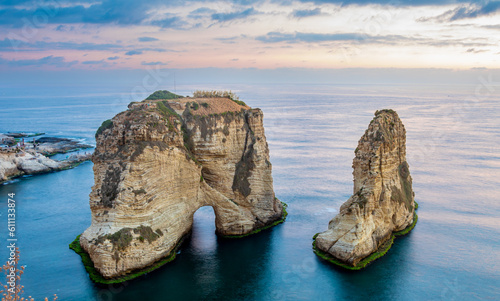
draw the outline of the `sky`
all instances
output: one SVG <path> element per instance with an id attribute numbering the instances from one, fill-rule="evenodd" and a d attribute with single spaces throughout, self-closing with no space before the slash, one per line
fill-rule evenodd
<path id="1" fill-rule="evenodd" d="M 295 68 L 318 69 L 373 68 L 441 68 L 453 70 L 500 69 L 500 1 L 428 0 L 352 0 L 348 1 L 326 0 L 268 0 L 258 1 L 236 0 L 230 1 L 190 0 L 186 1 L 78 0 L 1 0 L 0 5 L 0 69 L 7 70 L 44 71 L 65 70 L 132 70 L 156 67 L 177 69 L 200 68 L 272 69 Z"/>

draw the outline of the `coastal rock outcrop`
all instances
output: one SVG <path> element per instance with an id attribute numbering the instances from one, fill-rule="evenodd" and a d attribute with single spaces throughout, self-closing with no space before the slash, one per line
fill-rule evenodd
<path id="1" fill-rule="evenodd" d="M 355 151 L 355 157 L 353 161 L 353 170 L 354 184 L 353 195 L 341 206 L 340 211 L 329 223 L 328 230 L 319 234 L 315 238 L 315 248 L 327 256 L 331 256 L 346 265 L 355 267 L 362 260 L 371 254 L 379 250 L 388 240 L 393 239 L 393 234 L 408 228 L 414 226 L 415 210 L 414 193 L 412 189 L 412 180 L 406 160 L 406 131 L 397 113 L 392 110 L 382 110 L 376 112 L 374 117 L 365 133 L 361 138 Z"/>
<path id="2" fill-rule="evenodd" d="M 36 150 L 37 152 L 45 155 L 49 155 L 61 153 L 66 153 L 75 151 L 81 149 L 87 149 L 93 146 L 85 144 L 78 142 L 80 141 L 65 138 L 51 137 L 42 137 L 35 140 L 37 145 Z"/>
<path id="3" fill-rule="evenodd" d="M 91 156 L 90 152 L 87 154 L 83 153 L 75 154 L 68 154 L 67 159 L 63 160 L 54 160 L 46 156 L 47 153 L 54 154 L 71 152 L 83 148 L 90 148 L 90 146 L 82 144 L 77 141 L 69 139 L 49 137 L 39 141 L 36 147 L 31 143 L 27 143 L 20 147 L 15 146 L 15 142 L 10 146 L 0 148 L 0 184 L 20 176 L 27 175 L 31 175 L 68 169 L 76 166 L 80 163 L 89 160 Z M 56 144 L 45 142 L 45 140 L 64 142 Z"/>
<path id="4" fill-rule="evenodd" d="M 223 97 L 193 98 L 179 98 L 147 100 L 129 105 L 129 109 L 104 122 L 96 134 L 97 145 L 93 157 L 95 183 L 90 194 L 90 204 L 92 215 L 92 225 L 80 236 L 80 245 L 89 255 L 99 273 L 106 278 L 115 278 L 148 267 L 171 253 L 192 228 L 194 214 L 201 206 L 212 206 L 215 212 L 217 233 L 224 236 L 236 236 L 248 234 L 273 224 L 282 219 L 283 209 L 281 202 L 274 195 L 268 147 L 264 133 L 262 110 L 249 108 L 242 102 Z"/>

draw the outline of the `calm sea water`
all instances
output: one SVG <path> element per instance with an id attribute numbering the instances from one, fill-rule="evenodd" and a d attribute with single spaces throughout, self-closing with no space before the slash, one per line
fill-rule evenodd
<path id="1" fill-rule="evenodd" d="M 193 234 L 174 262 L 137 280 L 103 288 L 95 286 L 89 279 L 78 256 L 67 245 L 91 224 L 88 198 L 93 182 L 92 163 L 88 162 L 71 170 L 20 179 L 0 187 L 1 240 L 7 246 L 6 203 L 7 193 L 16 193 L 18 215 L 17 230 L 22 263 L 27 268 L 22 280 L 26 293 L 40 300 L 55 293 L 62 300 L 389 300 L 499 300 L 500 295 L 500 94 L 497 90 L 479 99 L 475 94 L 476 86 L 447 87 L 433 86 L 375 86 L 247 85 L 217 87 L 200 85 L 176 87 L 184 95 L 196 89 L 230 88 L 251 106 L 262 108 L 265 114 L 265 127 L 271 155 L 276 196 L 289 204 L 289 217 L 285 223 L 255 236 L 231 241 L 219 240 L 214 233 L 214 214 L 211 207 L 203 207 L 196 213 Z M 352 161 L 357 143 L 373 116 L 374 110 L 392 107 L 398 112 L 407 130 L 407 152 L 417 200 L 420 204 L 418 225 L 410 235 L 398 239 L 388 254 L 364 270 L 356 272 L 339 270 L 316 257 L 311 249 L 312 235 L 326 229 L 329 221 L 352 192 Z M 130 99 L 125 88 L 36 88 L 36 94 L 22 89 L 4 87 L 0 95 L 0 132 L 11 131 L 45 132 L 49 135 L 75 138 L 93 144 L 95 131 L 102 121 L 125 109 Z M 0 261 L 7 261 L 7 248 L 0 248 Z"/>

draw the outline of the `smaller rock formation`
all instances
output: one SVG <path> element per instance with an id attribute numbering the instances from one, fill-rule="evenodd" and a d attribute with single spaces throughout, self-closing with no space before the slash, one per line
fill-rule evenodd
<path id="1" fill-rule="evenodd" d="M 339 214 L 330 221 L 328 230 L 315 236 L 314 248 L 316 253 L 326 259 L 345 267 L 353 267 L 357 269 L 366 265 L 370 259 L 374 259 L 383 255 L 391 245 L 395 234 L 407 233 L 415 224 L 416 220 L 414 194 L 412 187 L 412 180 L 406 160 L 406 133 L 403 124 L 395 111 L 391 110 L 376 111 L 374 118 L 358 143 L 353 162 L 353 170 L 354 184 L 353 195 L 341 206 Z M 371 256 L 374 252 L 378 253 Z M 369 256 L 370 258 L 362 261 Z"/>

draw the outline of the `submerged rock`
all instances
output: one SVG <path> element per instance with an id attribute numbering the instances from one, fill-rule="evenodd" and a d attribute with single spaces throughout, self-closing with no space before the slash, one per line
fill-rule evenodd
<path id="1" fill-rule="evenodd" d="M 106 278 L 114 278 L 149 266 L 168 255 L 192 228 L 194 212 L 203 206 L 213 206 L 216 217 L 216 232 L 224 236 L 236 236 L 248 234 L 274 223 L 282 218 L 283 209 L 280 201 L 275 198 L 268 147 L 264 133 L 262 111 L 227 98 L 182 98 L 169 100 L 153 99 L 130 104 L 128 110 L 103 123 L 96 134 L 97 147 L 93 156 L 95 182 L 90 197 L 92 224 L 80 237 L 80 245 L 90 256 L 96 269 Z"/>
<path id="2" fill-rule="evenodd" d="M 355 151 L 355 157 L 353 161 L 353 170 L 354 184 L 353 195 L 341 206 L 339 214 L 330 221 L 327 231 L 318 234 L 315 240 L 315 247 L 321 251 L 350 266 L 355 266 L 362 260 L 379 249 L 383 245 L 392 238 L 393 232 L 401 231 L 413 224 L 415 216 L 414 193 L 412 189 L 412 180 L 406 160 L 406 131 L 396 112 L 392 110 L 376 111 L 374 118 L 361 138 Z"/>

